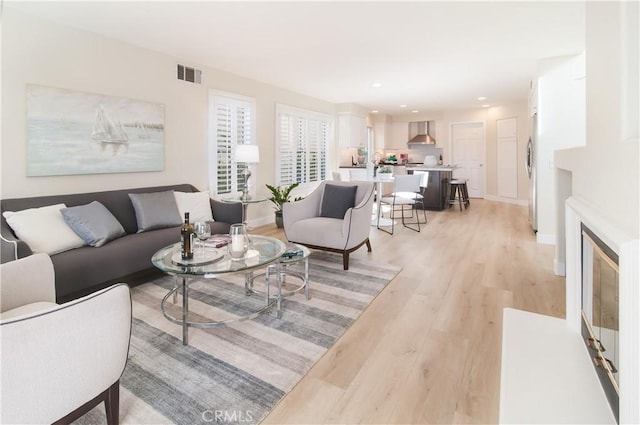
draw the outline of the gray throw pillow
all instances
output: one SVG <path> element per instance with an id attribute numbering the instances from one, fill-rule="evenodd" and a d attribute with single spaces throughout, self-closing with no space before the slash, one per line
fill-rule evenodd
<path id="1" fill-rule="evenodd" d="M 109 241 L 117 238 L 123 236 L 125 232 L 122 226 L 106 207 L 98 201 L 94 201 L 89 204 L 79 206 L 64 208 L 60 210 L 65 221 L 82 240 L 88 245 L 96 247 L 100 247 Z"/>
<path id="2" fill-rule="evenodd" d="M 348 186 L 325 184 L 320 212 L 320 216 L 325 217 L 343 219 L 347 210 L 355 206 L 355 199 L 357 190 L 357 186 Z"/>
<path id="3" fill-rule="evenodd" d="M 149 230 L 178 226 L 182 224 L 182 222 L 173 191 L 167 191 L 163 192 L 141 193 L 136 194 L 132 193 L 128 194 L 135 210 L 138 229 L 137 233 L 141 233 Z"/>

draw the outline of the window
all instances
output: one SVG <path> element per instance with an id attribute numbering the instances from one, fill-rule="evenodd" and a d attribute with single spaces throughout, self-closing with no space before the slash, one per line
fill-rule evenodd
<path id="1" fill-rule="evenodd" d="M 212 90 L 210 94 L 209 137 L 209 190 L 214 194 L 233 194 L 244 189 L 244 182 L 241 174 L 247 164 L 235 162 L 235 147 L 239 144 L 254 144 L 255 135 L 255 103 L 253 99 Z"/>
<path id="2" fill-rule="evenodd" d="M 321 181 L 326 179 L 327 171 L 327 149 L 330 141 L 332 122 L 329 116 L 311 111 L 302 110 L 282 105 L 277 105 L 276 114 L 277 167 L 276 186 L 288 185 L 297 182 L 302 184 Z"/>

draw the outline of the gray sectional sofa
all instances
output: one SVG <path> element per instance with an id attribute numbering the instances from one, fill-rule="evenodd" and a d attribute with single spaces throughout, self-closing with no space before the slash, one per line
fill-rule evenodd
<path id="1" fill-rule="evenodd" d="M 138 224 L 135 210 L 129 195 L 168 191 L 187 192 L 199 192 L 194 186 L 187 184 L 129 189 L 88 193 L 1 200 L 0 205 L 1 211 L 19 211 L 62 203 L 69 207 L 85 205 L 95 201 L 102 203 L 124 228 L 125 235 L 110 241 L 100 247 L 84 246 L 51 255 L 55 273 L 56 298 L 59 303 L 80 297 L 117 282 L 125 282 L 133 285 L 156 273 L 151 262 L 152 255 L 160 248 L 180 240 L 180 226 L 156 229 L 138 233 Z M 210 203 L 214 220 L 211 224 L 212 234 L 221 233 L 228 233 L 230 224 L 242 222 L 242 207 L 240 203 L 227 203 L 211 199 Z M 3 263 L 32 254 L 32 250 L 25 242 L 18 239 L 3 215 L 1 225 L 1 259 Z"/>

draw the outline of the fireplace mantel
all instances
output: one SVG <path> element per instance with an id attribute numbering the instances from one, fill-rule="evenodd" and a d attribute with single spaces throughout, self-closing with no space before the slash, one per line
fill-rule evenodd
<path id="1" fill-rule="evenodd" d="M 596 207 L 580 197 L 572 196 L 567 199 L 565 205 L 566 255 L 566 301 L 567 325 L 574 331 L 580 334 L 581 322 L 581 266 L 581 227 L 583 223 L 619 256 L 619 326 L 620 372 L 619 376 L 620 396 L 620 423 L 640 423 L 640 355 L 640 238 L 619 227 Z"/>
<path id="2" fill-rule="evenodd" d="M 640 239 L 620 228 L 595 207 L 579 197 L 571 196 L 566 201 L 565 215 L 566 259 L 566 320 L 505 308 L 503 319 L 503 340 L 500 412 L 500 423 L 581 423 L 585 422 L 616 423 L 581 337 L 581 273 L 581 227 L 583 223 L 612 249 L 619 256 L 619 296 L 620 400 L 619 404 L 620 423 L 640 424 L 640 303 Z M 592 420 L 584 419 L 586 415 L 591 415 Z"/>

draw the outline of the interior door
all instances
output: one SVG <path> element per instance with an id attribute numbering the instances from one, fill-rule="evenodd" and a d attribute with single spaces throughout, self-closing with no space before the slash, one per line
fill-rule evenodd
<path id="1" fill-rule="evenodd" d="M 475 198 L 483 198 L 485 193 L 485 171 L 484 167 L 485 159 L 485 148 L 484 123 L 480 122 L 469 122 L 465 123 L 451 123 L 452 164 L 456 164 L 459 167 L 453 171 L 453 178 L 466 178 L 469 196 Z"/>

